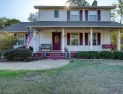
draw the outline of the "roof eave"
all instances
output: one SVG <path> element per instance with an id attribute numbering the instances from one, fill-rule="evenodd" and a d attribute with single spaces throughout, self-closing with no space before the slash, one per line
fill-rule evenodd
<path id="1" fill-rule="evenodd" d="M 64 6 L 34 6 L 35 9 L 115 9 L 117 7 L 115 6 L 80 6 L 82 7 L 72 6 L 68 7 Z"/>

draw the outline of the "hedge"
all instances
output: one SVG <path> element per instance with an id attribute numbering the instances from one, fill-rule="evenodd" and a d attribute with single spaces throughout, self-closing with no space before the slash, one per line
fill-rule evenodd
<path id="1" fill-rule="evenodd" d="M 25 61 L 30 57 L 32 56 L 32 51 L 29 50 L 24 48 L 17 48 L 17 49 L 5 51 L 4 56 L 8 61 Z"/>
<path id="2" fill-rule="evenodd" d="M 78 58 L 87 59 L 96 59 L 100 58 L 100 56 L 99 52 L 95 51 L 84 51 L 86 52 L 82 51 L 84 52 L 78 52 L 77 55 Z"/>
<path id="3" fill-rule="evenodd" d="M 116 59 L 123 60 L 123 52 L 117 51 L 116 52 L 104 51 L 99 52 L 97 51 L 79 51 L 81 52 L 77 52 L 77 58 L 84 59 Z"/>
<path id="4" fill-rule="evenodd" d="M 33 48 L 30 46 L 29 45 L 29 51 L 30 49 L 33 53 Z M 26 50 L 26 46 L 22 46 L 20 47 L 17 48 L 25 48 Z"/>
<path id="5" fill-rule="evenodd" d="M 109 51 L 101 51 L 100 53 L 100 57 L 104 59 L 113 59 L 114 57 L 114 56 L 113 52 Z"/>
<path id="6" fill-rule="evenodd" d="M 115 51 L 114 54 L 114 59 L 116 59 L 123 60 L 123 52 L 119 51 Z"/>

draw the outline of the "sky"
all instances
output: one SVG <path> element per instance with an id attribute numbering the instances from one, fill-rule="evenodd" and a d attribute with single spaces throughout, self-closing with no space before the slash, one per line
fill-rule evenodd
<path id="1" fill-rule="evenodd" d="M 67 0 L 0 0 L 0 18 L 2 17 L 6 17 L 11 19 L 14 18 L 18 19 L 22 22 L 25 22 L 29 21 L 26 19 L 28 18 L 30 13 L 34 13 L 38 10 L 33 8 L 35 7 L 33 6 L 38 5 L 47 5 L 54 6 L 52 5 L 57 6 L 61 5 L 59 6 L 65 5 L 65 4 Z M 98 6 L 110 6 L 115 3 L 117 3 L 117 0 L 97 0 L 98 2 Z M 91 5 L 94 0 L 85 0 L 88 1 L 90 5 Z"/>

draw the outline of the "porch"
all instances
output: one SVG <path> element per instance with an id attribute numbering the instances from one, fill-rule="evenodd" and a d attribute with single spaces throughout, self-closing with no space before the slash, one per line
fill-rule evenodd
<path id="1" fill-rule="evenodd" d="M 105 50 L 110 51 L 112 48 L 110 37 L 111 33 L 114 30 L 110 29 L 105 29 L 93 28 L 95 29 L 90 28 L 84 29 L 86 28 L 44 28 L 40 29 L 34 29 L 33 35 L 34 39 L 34 40 L 31 46 L 34 48 L 34 53 L 44 51 L 56 52 L 60 52 L 64 53 L 66 49 L 68 52 L 77 51 L 101 51 Z M 117 50 L 120 51 L 120 32 L 118 29 L 118 41 Z M 51 45 L 50 49 L 45 49 L 45 46 L 44 49 L 39 49 L 42 48 L 42 44 L 45 45 Z M 115 45 L 114 47 L 116 47 Z"/>

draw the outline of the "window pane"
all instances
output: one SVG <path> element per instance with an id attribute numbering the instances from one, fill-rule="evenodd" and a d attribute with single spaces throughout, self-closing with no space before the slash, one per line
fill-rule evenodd
<path id="1" fill-rule="evenodd" d="M 24 40 L 18 40 L 18 45 L 24 45 Z"/>
<path id="2" fill-rule="evenodd" d="M 78 21 L 79 20 L 79 16 L 77 15 L 71 15 L 71 21 Z"/>
<path id="3" fill-rule="evenodd" d="M 24 35 L 18 35 L 18 39 L 20 39 L 24 38 Z"/>
<path id="4" fill-rule="evenodd" d="M 96 45 L 97 41 L 96 34 L 95 32 L 93 35 L 93 45 Z"/>
<path id="5" fill-rule="evenodd" d="M 72 33 L 71 36 L 71 45 L 78 45 L 79 44 L 78 41 L 79 37 L 77 33 Z"/>
<path id="6" fill-rule="evenodd" d="M 56 10 L 54 12 L 54 17 L 57 18 L 59 17 L 59 12 L 60 11 Z"/>
<path id="7" fill-rule="evenodd" d="M 97 19 L 96 20 L 96 15 L 89 15 L 89 21 L 96 21 Z"/>
<path id="8" fill-rule="evenodd" d="M 79 15 L 79 11 L 71 11 L 71 15 Z"/>

